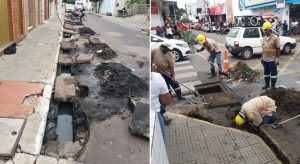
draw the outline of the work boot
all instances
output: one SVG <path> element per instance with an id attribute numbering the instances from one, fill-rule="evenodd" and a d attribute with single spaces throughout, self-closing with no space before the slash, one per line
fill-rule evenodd
<path id="1" fill-rule="evenodd" d="M 207 77 L 209 78 L 212 78 L 216 76 L 215 69 L 213 67 L 211 70 L 211 74 Z"/>
<path id="2" fill-rule="evenodd" d="M 182 100 L 186 100 L 186 98 L 182 96 L 181 89 L 179 90 L 177 90 L 176 93 L 177 98 L 179 101 Z"/>
<path id="3" fill-rule="evenodd" d="M 269 88 L 270 86 L 269 85 L 265 85 L 265 86 L 261 88 L 264 90 L 265 90 Z"/>
<path id="4" fill-rule="evenodd" d="M 273 90 L 277 89 L 276 88 L 275 84 L 273 85 L 272 83 L 271 88 Z"/>
<path id="5" fill-rule="evenodd" d="M 216 76 L 216 74 L 211 74 L 207 77 L 210 78 L 212 78 Z"/>
<path id="6" fill-rule="evenodd" d="M 173 120 L 172 119 L 167 117 L 168 116 L 163 116 L 163 118 L 165 125 L 171 124 L 169 123 Z"/>

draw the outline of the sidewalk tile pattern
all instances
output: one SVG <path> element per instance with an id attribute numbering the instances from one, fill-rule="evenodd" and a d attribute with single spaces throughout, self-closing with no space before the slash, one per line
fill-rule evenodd
<path id="1" fill-rule="evenodd" d="M 170 164 L 203 164 L 226 163 L 234 163 L 238 164 L 255 163 L 261 164 L 272 163 L 281 163 L 274 154 L 267 146 L 260 137 L 233 129 L 219 126 L 213 124 L 176 114 L 168 113 L 167 115 L 173 119 L 172 123 L 167 126 L 167 150 Z"/>

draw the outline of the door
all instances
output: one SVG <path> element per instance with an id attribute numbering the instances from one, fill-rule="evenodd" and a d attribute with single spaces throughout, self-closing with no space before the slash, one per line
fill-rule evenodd
<path id="1" fill-rule="evenodd" d="M 22 9 L 22 5 L 21 1 L 23 0 L 16 0 L 16 7 L 17 23 L 17 37 L 18 37 L 22 36 L 23 32 L 23 23 L 22 19 L 23 19 Z"/>
<path id="2" fill-rule="evenodd" d="M 243 41 L 241 45 L 243 47 L 248 46 L 252 47 L 253 51 L 253 53 L 261 53 L 262 48 L 261 39 L 260 33 L 258 28 L 245 28 L 242 40 Z"/>
<path id="3" fill-rule="evenodd" d="M 9 15 L 8 4 L 8 0 L 1 0 L 0 3 L 0 47 L 4 46 L 12 40 L 11 38 L 10 23 Z"/>

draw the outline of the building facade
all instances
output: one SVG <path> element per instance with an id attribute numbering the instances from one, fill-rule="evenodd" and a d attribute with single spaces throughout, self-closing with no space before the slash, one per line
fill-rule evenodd
<path id="1" fill-rule="evenodd" d="M 0 21 L 0 52 L 3 52 L 3 50 L 14 42 L 18 43 L 27 36 L 30 30 L 36 27 L 41 24 L 43 20 L 49 19 L 50 16 L 55 14 L 50 12 L 51 10 L 51 3 L 53 3 L 52 7 L 54 11 L 57 10 L 58 0 L 0 0 L 0 16 L 1 14 Z"/>

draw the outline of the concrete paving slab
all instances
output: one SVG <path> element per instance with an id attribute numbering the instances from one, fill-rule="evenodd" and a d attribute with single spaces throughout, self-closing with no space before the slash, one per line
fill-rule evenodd
<path id="1" fill-rule="evenodd" d="M 131 133 L 149 138 L 149 102 L 147 103 L 142 103 L 138 102 L 135 106 L 134 108 L 134 112 L 132 118 L 132 119 L 129 125 L 129 129 Z"/>
<path id="2" fill-rule="evenodd" d="M 42 91 L 44 87 L 44 85 L 40 83 L 33 83 L 25 82 L 13 81 L 1 80 L 0 83 L 0 104 L 22 104 L 26 95 L 35 94 L 42 94 Z"/>
<path id="3" fill-rule="evenodd" d="M 22 153 L 16 153 L 13 159 L 14 164 L 35 164 L 36 160 L 36 156 L 31 155 Z"/>
<path id="4" fill-rule="evenodd" d="M 55 158 L 47 156 L 39 155 L 41 156 L 38 156 L 35 164 L 58 164 L 58 160 Z"/>
<path id="5" fill-rule="evenodd" d="M 76 100 L 76 90 L 75 81 L 74 77 L 70 76 L 57 76 L 55 84 L 55 87 L 54 100 L 58 102 L 75 102 Z"/>
<path id="6" fill-rule="evenodd" d="M 23 130 L 25 121 L 24 119 L 18 119 L 4 118 L 0 118 L 0 139 L 1 143 L 0 150 L 0 156 L 6 157 L 10 157 L 14 155 L 15 151 L 17 145 Z"/>
<path id="7" fill-rule="evenodd" d="M 273 129 L 270 125 L 264 125 L 260 127 L 260 134 L 264 139 L 269 146 L 273 148 L 278 157 L 283 161 L 287 161 L 289 163 L 300 163 L 300 147 L 295 145 L 300 145 L 300 131 L 299 127 L 300 123 L 300 119 L 298 118 L 287 123 L 282 125 L 282 126 L 277 129 Z"/>
<path id="8" fill-rule="evenodd" d="M 84 164 L 79 162 L 63 159 L 59 159 L 58 164 Z"/>
<path id="9" fill-rule="evenodd" d="M 9 160 L 4 163 L 3 164 L 14 164 L 13 160 Z M 0 163 L 1 164 L 3 163 L 0 162 Z"/>
<path id="10" fill-rule="evenodd" d="M 191 118 L 181 115 L 167 112 L 166 115 L 174 120 L 166 127 L 167 133 L 167 144 L 166 142 L 167 151 L 170 163 L 240 163 L 281 163 L 269 147 L 264 142 L 261 138 L 252 134 L 240 131 L 236 129 L 224 127 L 209 123 L 204 121 Z"/>
<path id="11" fill-rule="evenodd" d="M 61 65 L 69 65 L 74 64 L 74 60 L 73 57 L 69 56 L 68 57 L 62 56 L 60 54 L 58 64 Z"/>
<path id="12" fill-rule="evenodd" d="M 33 113 L 34 109 L 34 107 L 33 106 L 23 105 L 7 104 L 0 104 L 0 118 L 20 118 L 24 119 L 29 115 Z"/>
<path id="13" fill-rule="evenodd" d="M 76 59 L 76 63 L 80 64 L 83 63 L 91 63 L 94 59 L 95 55 L 93 54 L 80 54 Z"/>
<path id="14" fill-rule="evenodd" d="M 19 144 L 21 147 L 22 152 L 37 155 L 41 154 L 40 153 L 41 148 L 44 135 L 45 128 L 47 119 L 47 115 L 49 110 L 50 100 L 42 97 L 39 105 L 37 108 L 36 112 L 29 116 L 28 116 L 26 124 L 19 142 Z"/>

